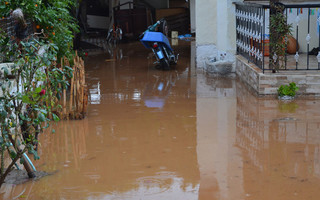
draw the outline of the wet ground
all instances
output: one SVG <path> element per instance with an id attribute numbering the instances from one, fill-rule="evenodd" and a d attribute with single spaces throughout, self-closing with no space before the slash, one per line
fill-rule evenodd
<path id="1" fill-rule="evenodd" d="M 76 121 L 63 121 L 55 126 L 56 133 L 47 132 L 41 135 L 40 160 L 35 162 L 37 170 L 55 173 L 44 178 L 19 185 L 7 184 L 2 188 L 1 199 L 50 199 L 159 200 L 198 200 L 311 200 L 320 198 L 320 100 L 297 99 L 291 102 L 281 102 L 275 99 L 258 99 L 236 78 L 211 78 L 202 73 L 196 73 L 194 61 L 194 48 L 190 48 L 190 43 L 179 41 L 179 46 L 173 46 L 180 54 L 179 63 L 173 70 L 163 71 L 155 69 L 148 50 L 138 43 L 121 45 L 112 52 L 98 53 L 91 52 L 86 60 L 87 82 L 90 90 L 87 119 Z"/>

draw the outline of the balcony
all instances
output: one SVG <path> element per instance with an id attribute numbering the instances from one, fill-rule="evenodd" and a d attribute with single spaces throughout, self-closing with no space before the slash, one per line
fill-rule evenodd
<path id="1" fill-rule="evenodd" d="M 236 39 L 237 61 L 237 74 L 249 84 L 260 95 L 276 94 L 277 88 L 282 84 L 286 84 L 293 81 L 297 83 L 300 88 L 300 94 L 320 95 L 320 78 L 319 74 L 320 66 L 320 33 L 320 3 L 309 4 L 305 3 L 297 4 L 285 4 L 284 14 L 287 18 L 287 23 L 292 25 L 292 36 L 286 48 L 286 52 L 282 59 L 283 60 L 277 73 L 272 73 L 273 69 L 269 63 L 277 59 L 277 55 L 271 52 L 269 48 L 269 37 L 270 39 L 269 28 L 270 5 L 266 3 L 236 3 L 236 9 L 235 13 L 236 21 Z"/>

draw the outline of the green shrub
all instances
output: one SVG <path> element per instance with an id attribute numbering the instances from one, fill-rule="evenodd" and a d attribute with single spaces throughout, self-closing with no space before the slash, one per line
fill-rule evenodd
<path id="1" fill-rule="evenodd" d="M 75 10 L 78 5 L 77 1 L 71 0 L 6 0 L 0 2 L 0 17 L 2 18 L 10 16 L 10 12 L 18 8 L 22 9 L 23 12 L 26 18 L 31 19 L 35 24 L 36 29 L 40 32 L 42 29 L 44 30 L 45 40 L 49 41 L 52 43 L 54 43 L 57 48 L 57 61 L 59 62 L 61 58 L 65 56 L 71 58 L 73 54 L 73 43 L 74 33 L 79 32 L 79 27 L 73 13 L 75 13 Z"/>
<path id="2" fill-rule="evenodd" d="M 71 14 L 77 3 L 72 0 L 8 0 L 4 1 L 0 1 L 0 18 L 8 17 L 11 11 L 17 8 L 21 8 L 26 18 L 32 19 L 39 32 L 43 28 L 44 34 L 39 37 L 32 37 L 24 39 L 19 43 L 13 42 L 9 35 L 0 28 L 0 62 L 13 62 L 14 66 L 10 69 L 6 67 L 1 67 L 4 73 L 2 78 L 0 78 L 0 182 L 0 188 L 9 172 L 13 169 L 14 164 L 19 160 L 24 164 L 23 154 L 27 152 L 34 155 L 34 159 L 39 159 L 37 147 L 38 141 L 38 134 L 42 132 L 49 127 L 51 122 L 55 122 L 59 121 L 58 111 L 61 111 L 61 105 L 59 105 L 60 96 L 62 89 L 66 89 L 69 85 L 68 81 L 72 75 L 70 67 L 66 66 L 56 65 L 65 56 L 69 58 L 73 55 L 73 35 L 79 29 L 76 20 Z M 6 151 L 12 160 L 9 165 L 5 165 L 4 160 Z M 9 78 L 9 71 L 12 79 Z"/>
<path id="3" fill-rule="evenodd" d="M 277 92 L 278 90 L 278 96 L 282 97 L 285 96 L 289 96 L 294 97 L 296 95 L 296 91 L 300 90 L 299 89 L 294 82 L 292 82 L 288 85 L 282 85 L 278 88 Z"/>

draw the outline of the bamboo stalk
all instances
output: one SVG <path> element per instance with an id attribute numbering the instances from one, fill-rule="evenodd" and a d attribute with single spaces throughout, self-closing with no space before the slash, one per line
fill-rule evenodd
<path id="1" fill-rule="evenodd" d="M 63 91 L 63 118 L 67 118 L 66 102 L 66 90 L 64 86 Z M 65 76 L 64 75 L 63 80 L 65 80 Z"/>
<path id="2" fill-rule="evenodd" d="M 77 80 L 77 114 L 79 114 L 80 106 L 80 82 L 81 81 Z"/>
<path id="3" fill-rule="evenodd" d="M 70 92 L 69 107 L 69 114 L 72 113 L 73 103 L 73 99 L 74 85 L 75 69 L 75 62 L 72 69 L 73 69 L 73 75 L 71 79 L 71 85 L 70 83 L 71 87 Z"/>
<path id="4" fill-rule="evenodd" d="M 60 61 L 60 70 L 63 71 L 63 66 L 62 68 L 63 64 L 63 58 L 61 58 Z M 63 118 L 64 116 L 64 112 L 62 108 L 62 112 L 59 112 L 60 118 Z M 62 105 L 63 105 L 63 98 L 62 98 L 59 100 L 59 104 Z M 61 87 L 61 83 L 58 84 L 59 89 L 63 88 Z"/>
<path id="5" fill-rule="evenodd" d="M 87 85 L 84 85 L 84 95 L 83 110 L 83 114 L 85 114 L 87 110 L 88 100 L 88 92 Z"/>
<path id="6" fill-rule="evenodd" d="M 63 104 L 64 116 L 65 114 L 64 118 L 69 119 L 69 116 L 71 108 L 67 109 L 67 99 L 66 90 L 64 87 L 63 94 Z M 64 58 L 64 62 L 65 66 L 70 66 L 69 60 L 65 57 Z M 70 93 L 71 95 L 71 92 Z"/>
<path id="7" fill-rule="evenodd" d="M 82 118 L 83 102 L 83 68 L 82 64 L 81 59 L 78 55 L 77 58 L 77 65 L 79 70 L 78 73 L 78 111 L 77 109 L 78 116 Z"/>

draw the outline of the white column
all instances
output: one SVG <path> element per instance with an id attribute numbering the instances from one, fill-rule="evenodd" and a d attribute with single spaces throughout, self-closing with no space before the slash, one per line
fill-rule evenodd
<path id="1" fill-rule="evenodd" d="M 191 29 L 191 33 L 195 33 L 196 29 L 196 11 L 195 4 L 195 0 L 190 0 L 190 21 Z"/>
<path id="2" fill-rule="evenodd" d="M 216 11 L 217 4 L 217 0 L 198 0 L 195 2 L 196 10 L 195 8 L 196 20 L 196 37 L 197 45 L 211 45 L 216 43 L 216 36 L 215 38 L 216 32 L 216 22 L 217 24 L 216 16 L 217 12 Z"/>

